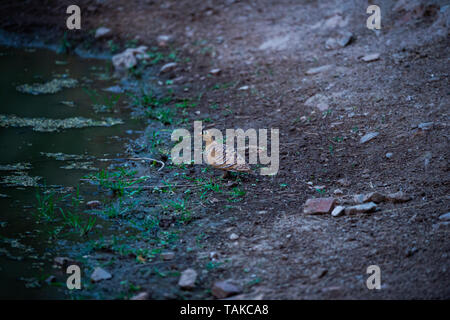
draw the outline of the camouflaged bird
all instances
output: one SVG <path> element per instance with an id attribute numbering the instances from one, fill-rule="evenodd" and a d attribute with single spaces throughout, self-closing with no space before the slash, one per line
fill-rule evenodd
<path id="1" fill-rule="evenodd" d="M 227 148 L 226 144 L 220 143 L 214 140 L 211 135 L 207 130 L 203 132 L 203 140 L 205 141 L 206 145 L 204 153 L 206 155 L 207 163 L 211 166 L 218 169 L 225 171 L 224 178 L 227 177 L 229 172 L 251 172 L 251 168 L 246 164 L 244 159 L 231 148 Z"/>

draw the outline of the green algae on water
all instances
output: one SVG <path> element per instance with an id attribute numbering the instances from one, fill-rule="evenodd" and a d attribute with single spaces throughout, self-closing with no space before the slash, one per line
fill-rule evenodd
<path id="1" fill-rule="evenodd" d="M 106 118 L 102 120 L 96 120 L 87 118 L 79 117 L 60 119 L 36 118 L 21 118 L 14 115 L 0 115 L 0 127 L 32 127 L 34 131 L 43 132 L 51 132 L 63 129 L 93 127 L 101 126 L 105 127 L 109 127 L 114 125 L 123 124 L 123 120 L 116 118 Z"/>
<path id="2" fill-rule="evenodd" d="M 56 93 L 60 91 L 64 88 L 73 88 L 78 85 L 78 81 L 74 79 L 68 78 L 57 78 L 45 83 L 24 84 L 16 87 L 16 89 L 20 92 L 36 95 L 43 94 L 52 94 Z"/>
<path id="3" fill-rule="evenodd" d="M 30 187 L 34 187 L 38 186 L 38 181 L 42 178 L 38 176 L 34 177 L 31 177 L 25 172 L 18 171 L 20 172 L 15 172 L 15 175 L 7 176 L 3 176 L 1 180 L 0 179 L 0 183 L 5 184 L 5 185 L 10 187 L 17 186 Z"/>
<path id="4" fill-rule="evenodd" d="M 89 162 L 71 162 L 67 165 L 61 167 L 59 168 L 70 170 L 83 170 L 96 171 L 99 169 L 95 167 L 94 167 L 92 162 L 88 161 Z"/>
<path id="5" fill-rule="evenodd" d="M 13 171 L 30 170 L 31 168 L 31 164 L 29 163 L 15 163 L 17 164 L 12 164 L 0 165 L 0 171 Z"/>

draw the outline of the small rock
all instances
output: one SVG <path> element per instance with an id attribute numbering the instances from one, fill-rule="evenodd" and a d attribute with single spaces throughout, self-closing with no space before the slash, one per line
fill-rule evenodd
<path id="1" fill-rule="evenodd" d="M 108 272 L 100 267 L 96 267 L 90 277 L 92 282 L 98 282 L 103 280 L 107 280 L 112 278 L 112 275 Z"/>
<path id="2" fill-rule="evenodd" d="M 219 258 L 219 254 L 217 252 L 213 251 L 209 253 L 209 259 L 215 261 L 213 260 L 217 260 Z"/>
<path id="3" fill-rule="evenodd" d="M 173 62 L 169 63 L 168 63 L 162 66 L 160 70 L 160 73 L 166 73 L 172 71 L 177 67 L 177 63 Z"/>
<path id="4" fill-rule="evenodd" d="M 450 220 L 450 212 L 447 213 L 440 216 L 439 217 L 440 220 Z"/>
<path id="5" fill-rule="evenodd" d="M 333 193 L 336 195 L 342 195 L 343 193 L 344 192 L 340 189 L 335 189 Z"/>
<path id="6" fill-rule="evenodd" d="M 48 285 L 49 284 L 56 282 L 57 278 L 56 280 L 56 277 L 53 275 L 49 276 L 45 281 Z"/>
<path id="7" fill-rule="evenodd" d="M 165 47 L 172 41 L 173 37 L 168 35 L 159 35 L 157 38 L 157 42 L 159 47 Z"/>
<path id="8" fill-rule="evenodd" d="M 354 36 L 352 32 L 344 31 L 340 33 L 340 35 L 337 40 L 337 44 L 341 47 L 344 47 L 348 45 L 354 40 Z"/>
<path id="9" fill-rule="evenodd" d="M 247 86 L 243 86 L 239 88 L 238 89 L 238 90 L 243 91 L 245 91 L 249 89 L 249 86 L 245 85 Z"/>
<path id="10" fill-rule="evenodd" d="M 215 282 L 211 290 L 212 293 L 216 298 L 221 299 L 234 295 L 238 294 L 242 292 L 242 288 L 231 280 L 227 280 L 223 281 Z"/>
<path id="11" fill-rule="evenodd" d="M 101 27 L 97 29 L 95 33 L 95 38 L 98 39 L 103 37 L 107 35 L 111 32 L 111 29 L 105 27 Z"/>
<path id="12" fill-rule="evenodd" d="M 130 300 L 149 300 L 150 296 L 149 293 L 145 292 L 140 292 L 142 293 L 139 293 L 130 298 Z"/>
<path id="13" fill-rule="evenodd" d="M 221 69 L 217 68 L 211 70 L 210 71 L 209 73 L 213 75 L 219 75 L 221 73 Z"/>
<path id="14" fill-rule="evenodd" d="M 178 285 L 181 288 L 187 290 L 192 289 L 195 287 L 195 283 L 197 276 L 197 272 L 194 270 L 190 268 L 183 271 L 179 280 Z"/>
<path id="15" fill-rule="evenodd" d="M 360 143 L 362 144 L 367 142 L 373 139 L 379 135 L 379 133 L 377 132 L 370 132 L 372 133 L 368 133 L 362 137 L 361 136 Z"/>
<path id="16" fill-rule="evenodd" d="M 312 279 L 319 279 L 323 277 L 327 274 L 328 270 L 324 268 L 319 268 L 319 270 L 315 273 L 313 274 Z"/>
<path id="17" fill-rule="evenodd" d="M 60 268 L 65 269 L 69 266 L 74 264 L 78 265 L 79 263 L 76 261 L 70 258 L 66 257 L 55 257 L 53 261 L 54 261 L 55 265 Z"/>
<path id="18" fill-rule="evenodd" d="M 406 257 L 410 257 L 419 251 L 418 250 L 416 247 L 411 247 L 413 248 L 408 248 L 406 251 L 405 255 Z"/>
<path id="19" fill-rule="evenodd" d="M 86 203 L 87 208 L 92 209 L 100 208 L 101 206 L 101 202 L 97 200 L 93 200 Z"/>
<path id="20" fill-rule="evenodd" d="M 358 205 L 352 206 L 345 208 L 345 214 L 349 215 L 359 213 L 363 213 L 370 212 L 374 211 L 377 207 L 377 206 L 375 203 L 371 202 L 367 203 Z"/>
<path id="21" fill-rule="evenodd" d="M 418 128 L 425 131 L 428 130 L 432 129 L 432 128 L 434 124 L 434 122 L 429 122 L 425 123 L 420 123 L 418 126 Z"/>
<path id="22" fill-rule="evenodd" d="M 450 221 L 445 221 L 438 223 L 434 224 L 432 228 L 433 228 L 434 231 L 438 231 L 442 230 L 446 231 L 450 226 Z"/>
<path id="23" fill-rule="evenodd" d="M 239 237 L 240 236 L 235 233 L 232 233 L 229 237 L 229 239 L 233 241 L 238 239 Z"/>
<path id="24" fill-rule="evenodd" d="M 390 153 L 386 153 L 385 157 L 386 155 L 386 158 L 391 159 L 393 157 L 393 153 L 389 152 Z"/>
<path id="25" fill-rule="evenodd" d="M 351 184 L 349 180 L 345 178 L 340 178 L 342 179 L 337 180 L 337 183 L 342 186 L 345 187 L 349 187 Z"/>
<path id="26" fill-rule="evenodd" d="M 388 201 L 395 203 L 401 203 L 410 201 L 412 198 L 401 191 L 397 192 L 386 195 L 387 202 Z"/>
<path id="27" fill-rule="evenodd" d="M 380 54 L 378 53 L 373 53 L 375 54 L 370 54 L 366 55 L 361 58 L 364 62 L 370 62 L 378 60 L 380 58 Z"/>
<path id="28" fill-rule="evenodd" d="M 307 214 L 329 214 L 333 208 L 336 201 L 332 198 L 314 198 L 312 199 L 308 199 L 305 204 L 304 207 L 304 213 Z"/>
<path id="29" fill-rule="evenodd" d="M 124 92 L 123 88 L 119 87 L 121 86 L 116 85 L 109 87 L 102 90 L 105 91 L 115 93 L 122 93 Z"/>
<path id="30" fill-rule="evenodd" d="M 313 75 L 327 71 L 332 68 L 332 65 L 326 65 L 318 67 L 309 69 L 306 71 L 306 75 Z"/>
<path id="31" fill-rule="evenodd" d="M 325 111 L 329 109 L 329 102 L 327 97 L 321 94 L 316 94 L 305 101 L 305 105 L 309 107 L 314 107 L 318 108 L 321 112 Z"/>
<path id="32" fill-rule="evenodd" d="M 173 252 L 166 251 L 168 252 L 162 252 L 160 256 L 161 256 L 162 259 L 168 261 L 166 260 L 170 260 L 174 259 L 175 255 L 175 253 Z"/>
<path id="33" fill-rule="evenodd" d="M 354 198 L 354 202 L 357 203 L 364 203 L 371 202 L 380 203 L 386 200 L 386 197 L 383 195 L 377 192 L 371 192 L 371 193 L 363 195 L 355 195 Z"/>
<path id="34" fill-rule="evenodd" d="M 336 206 L 333 210 L 331 214 L 332 216 L 336 217 L 340 216 L 344 214 L 345 208 L 344 206 Z"/>

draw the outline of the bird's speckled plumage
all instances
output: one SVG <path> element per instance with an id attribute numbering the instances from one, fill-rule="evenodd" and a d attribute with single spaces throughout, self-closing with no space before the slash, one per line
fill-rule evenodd
<path id="1" fill-rule="evenodd" d="M 207 157 L 207 163 L 213 167 L 219 169 L 226 171 L 237 172 L 250 172 L 251 168 L 246 164 L 244 159 L 240 155 L 236 153 L 234 149 L 227 148 L 226 144 L 219 143 L 213 140 L 211 135 L 206 130 L 203 135 L 203 139 L 206 143 L 206 147 L 204 152 Z"/>

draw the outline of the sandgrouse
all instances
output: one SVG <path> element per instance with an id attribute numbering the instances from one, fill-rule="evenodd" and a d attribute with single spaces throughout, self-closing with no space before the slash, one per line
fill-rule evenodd
<path id="1" fill-rule="evenodd" d="M 251 172 L 251 168 L 246 164 L 244 159 L 231 148 L 227 148 L 226 144 L 219 142 L 215 141 L 210 133 L 206 129 L 202 135 L 206 145 L 204 153 L 206 157 L 207 164 L 215 168 L 225 171 L 223 178 L 227 178 L 230 172 Z"/>

